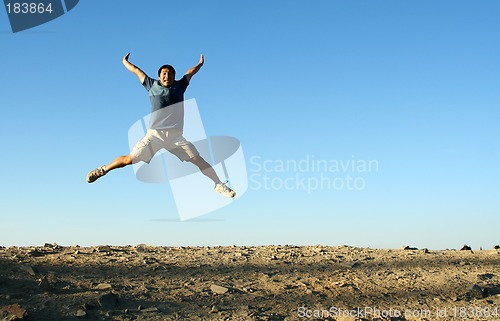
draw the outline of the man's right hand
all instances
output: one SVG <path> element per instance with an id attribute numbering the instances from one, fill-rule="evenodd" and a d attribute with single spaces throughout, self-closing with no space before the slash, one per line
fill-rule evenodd
<path id="1" fill-rule="evenodd" d="M 146 76 L 146 75 L 143 71 L 133 64 L 128 61 L 128 59 L 130 55 L 130 53 L 127 53 L 122 60 L 122 62 L 128 70 L 135 74 L 139 79 L 142 85 L 142 82 L 143 84 Z"/>
<path id="2" fill-rule="evenodd" d="M 127 53 L 124 57 L 122 61 L 122 63 L 126 64 L 124 63 L 128 62 L 128 59 L 130 55 L 130 53 Z"/>

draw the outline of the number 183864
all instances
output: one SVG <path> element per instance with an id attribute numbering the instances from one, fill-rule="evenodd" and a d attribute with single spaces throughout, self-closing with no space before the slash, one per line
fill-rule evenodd
<path id="1" fill-rule="evenodd" d="M 37 3 L 33 2 L 27 3 L 19 3 L 17 2 L 11 3 L 10 2 L 6 4 L 7 13 L 10 14 L 12 13 L 17 14 L 37 14 L 52 13 L 53 11 L 51 2 L 47 3 L 48 4 L 42 3 Z"/>
<path id="2" fill-rule="evenodd" d="M 498 318 L 500 314 L 500 311 L 498 307 L 492 307 L 494 308 L 486 307 L 455 307 L 452 309 L 454 317 L 465 318 L 470 318 L 474 319 L 479 318 Z"/>

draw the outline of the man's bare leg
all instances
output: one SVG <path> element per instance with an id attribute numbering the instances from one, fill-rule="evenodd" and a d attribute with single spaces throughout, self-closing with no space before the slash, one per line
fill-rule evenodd
<path id="1" fill-rule="evenodd" d="M 198 155 L 193 157 L 188 161 L 190 162 L 197 166 L 203 174 L 212 180 L 216 185 L 222 183 L 217 175 L 215 171 L 210 164 L 205 161 L 201 156 Z"/>
<path id="2" fill-rule="evenodd" d="M 211 165 L 205 161 L 202 157 L 198 155 L 190 159 L 189 161 L 198 167 L 203 174 L 211 179 L 215 184 L 215 191 L 227 197 L 231 198 L 235 197 L 236 193 L 225 184 L 221 182 L 215 171 Z"/>
<path id="3" fill-rule="evenodd" d="M 124 167 L 133 163 L 132 159 L 133 158 L 129 155 L 125 156 L 120 156 L 107 165 L 105 167 L 105 171 L 108 172 L 115 169 Z"/>
<path id="4" fill-rule="evenodd" d="M 102 166 L 89 172 L 87 175 L 87 181 L 88 183 L 92 183 L 98 179 L 99 178 L 105 175 L 110 171 L 114 169 L 124 167 L 133 163 L 132 157 L 129 155 L 125 156 L 120 156 L 107 165 L 106 166 Z"/>
<path id="5" fill-rule="evenodd" d="M 198 167 L 203 174 L 209 178 L 216 184 L 220 184 L 222 183 L 217 175 L 215 171 L 209 163 L 205 161 L 200 155 L 192 157 L 189 161 Z M 133 158 L 129 155 L 125 156 L 120 156 L 104 167 L 106 173 L 112 170 L 130 165 L 133 163 Z"/>

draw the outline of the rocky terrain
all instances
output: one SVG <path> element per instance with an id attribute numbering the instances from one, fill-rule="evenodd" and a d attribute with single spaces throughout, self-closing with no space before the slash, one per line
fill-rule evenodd
<path id="1" fill-rule="evenodd" d="M 321 246 L 175 247 L 129 246 L 63 247 L 53 243 L 38 247 L 0 247 L 0 321 L 25 320 L 59 321 L 64 320 L 310 320 L 500 320 L 500 249 L 476 250 L 472 249 L 432 251 L 408 247 L 390 250 L 359 248 L 345 246 L 335 247 Z"/>

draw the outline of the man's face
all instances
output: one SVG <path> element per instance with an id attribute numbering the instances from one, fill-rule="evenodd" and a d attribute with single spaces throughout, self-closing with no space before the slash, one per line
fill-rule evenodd
<path id="1" fill-rule="evenodd" d="M 175 74 L 169 69 L 167 68 L 163 68 L 162 70 L 161 68 L 159 79 L 162 85 L 167 87 L 171 86 L 174 82 L 175 78 Z"/>

